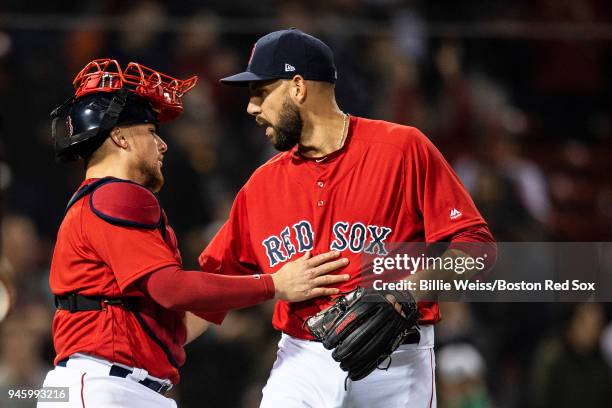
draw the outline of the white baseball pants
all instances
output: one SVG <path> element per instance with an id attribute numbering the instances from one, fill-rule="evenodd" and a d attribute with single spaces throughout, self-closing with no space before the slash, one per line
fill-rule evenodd
<path id="1" fill-rule="evenodd" d="M 166 397 L 138 383 L 138 379 L 128 377 L 122 378 L 109 375 L 111 363 L 90 357 L 71 357 L 66 367 L 57 366 L 47 374 L 42 387 L 69 387 L 69 402 L 38 402 L 37 408 L 131 408 L 135 407 L 160 408 L 176 408 L 177 406 L 174 400 Z M 146 370 L 141 370 L 138 375 L 146 377 Z"/>
<path id="2" fill-rule="evenodd" d="M 302 340 L 283 334 L 279 343 L 277 357 L 266 385 L 263 390 L 263 399 L 259 408 L 401 408 L 436 408 L 435 371 L 435 360 L 433 348 L 433 326 L 422 326 L 421 331 L 421 341 L 417 344 L 401 345 L 392 356 L 392 362 L 388 370 L 376 370 L 360 381 L 347 380 L 345 391 L 346 373 L 339 368 L 339 364 L 332 359 L 330 351 L 325 349 L 321 343 Z"/>

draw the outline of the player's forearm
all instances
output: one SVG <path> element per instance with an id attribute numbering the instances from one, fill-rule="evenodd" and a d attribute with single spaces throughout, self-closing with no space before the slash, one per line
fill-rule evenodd
<path id="1" fill-rule="evenodd" d="M 493 266 L 495 262 L 497 254 L 497 247 L 493 237 L 487 227 L 484 226 L 464 231 L 458 234 L 453 237 L 448 249 L 442 254 L 443 264 L 449 259 L 455 260 L 462 258 L 460 274 L 457 270 L 451 268 L 431 269 L 422 270 L 407 278 L 407 280 L 416 282 L 416 287 L 420 288 L 419 281 L 435 281 L 452 282 L 458 280 L 468 280 L 486 274 Z M 427 290 L 415 290 L 412 294 L 418 300 L 423 300 L 428 301 L 437 299 L 439 291 L 431 289 Z M 480 262 L 467 262 L 468 258 L 477 259 Z M 429 287 L 440 287 L 440 285 L 426 285 Z M 480 263 L 484 267 L 477 267 Z"/>
<path id="2" fill-rule="evenodd" d="M 468 269 L 466 268 L 462 274 L 458 274 L 454 270 L 448 269 L 429 269 L 421 270 L 409 276 L 404 280 L 408 281 L 415 282 L 414 289 L 410 291 L 416 301 L 436 301 L 438 297 L 439 291 L 432 289 L 423 290 L 420 281 L 431 282 L 438 282 L 442 281 L 447 282 L 451 282 L 455 280 L 467 280 L 474 276 L 479 272 L 474 269 L 476 268 Z M 450 258 L 466 258 L 471 256 L 459 250 L 453 249 L 446 250 L 441 258 L 445 261 Z M 428 289 L 432 285 L 427 285 Z"/>
<path id="3" fill-rule="evenodd" d="M 176 267 L 167 267 L 154 272 L 138 281 L 138 287 L 152 298 L 155 302 L 168 309 L 180 311 L 193 311 L 216 312 L 252 306 L 273 298 L 275 293 L 274 285 L 270 275 L 252 276 L 228 276 L 195 271 L 186 271 Z"/>

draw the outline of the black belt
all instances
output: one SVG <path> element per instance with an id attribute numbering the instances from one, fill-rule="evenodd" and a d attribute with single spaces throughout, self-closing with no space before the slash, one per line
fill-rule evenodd
<path id="1" fill-rule="evenodd" d="M 401 344 L 417 344 L 419 343 L 421 338 L 420 331 L 418 330 L 414 330 L 407 336 Z"/>
<path id="2" fill-rule="evenodd" d="M 75 293 L 67 293 L 69 294 L 55 296 L 55 305 L 57 309 L 66 310 L 72 313 L 80 311 L 99 311 L 104 309 L 109 305 L 117 305 L 122 307 L 127 310 L 134 310 L 137 306 L 136 298 L 108 298 L 100 296 L 86 296 Z"/>
<path id="3" fill-rule="evenodd" d="M 154 391 L 159 393 L 163 395 L 170 390 L 174 386 L 170 383 L 157 381 L 146 378 L 137 382 L 141 384 Z M 113 364 L 110 368 L 109 375 L 122 378 L 125 378 L 134 371 Z M 57 366 L 66 367 L 68 362 L 69 358 L 64 359 L 59 361 Z"/>

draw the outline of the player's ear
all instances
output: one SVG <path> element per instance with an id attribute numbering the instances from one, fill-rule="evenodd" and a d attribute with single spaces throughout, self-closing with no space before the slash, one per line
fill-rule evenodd
<path id="1" fill-rule="evenodd" d="M 126 138 L 126 133 L 127 129 L 125 128 L 118 127 L 114 127 L 111 131 L 109 136 L 113 143 L 118 147 L 122 149 L 126 149 L 130 146 Z"/>
<path id="2" fill-rule="evenodd" d="M 307 94 L 307 83 L 305 79 L 300 75 L 295 75 L 290 81 L 290 96 L 296 104 L 301 104 L 305 102 Z"/>

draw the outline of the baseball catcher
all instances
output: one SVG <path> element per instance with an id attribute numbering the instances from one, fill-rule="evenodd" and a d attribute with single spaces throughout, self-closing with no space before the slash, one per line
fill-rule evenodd
<path id="1" fill-rule="evenodd" d="M 116 60 L 100 59 L 88 63 L 74 79 L 75 94 L 52 112 L 52 130 L 57 158 L 63 161 L 84 160 L 85 178 L 67 205 L 54 248 L 49 281 L 57 310 L 53 319 L 54 367 L 46 376 L 43 387 L 67 387 L 63 400 L 38 399 L 39 407 L 122 408 L 126 407 L 175 408 L 177 404 L 165 394 L 180 381 L 179 370 L 186 360 L 184 345 L 204 331 L 206 324 L 194 314 L 251 306 L 273 298 L 301 301 L 320 295 L 338 294 L 339 290 L 325 286 L 347 280 L 349 275 L 326 275 L 347 264 L 336 250 L 311 257 L 310 252 L 280 268 L 276 274 L 233 276 L 184 270 L 175 233 L 156 195 L 164 185 L 163 162 L 169 148 L 158 133 L 160 124 L 176 119 L 183 111 L 182 97 L 196 85 L 197 77 L 181 80 L 136 63 L 122 67 Z"/>

